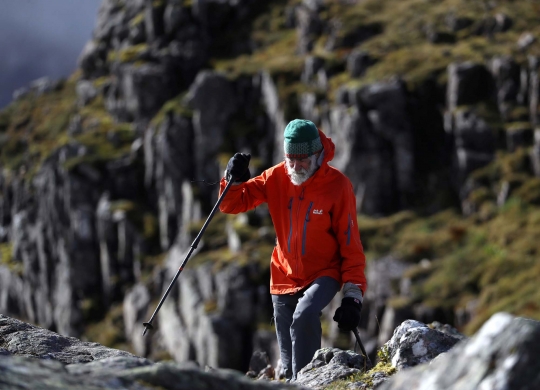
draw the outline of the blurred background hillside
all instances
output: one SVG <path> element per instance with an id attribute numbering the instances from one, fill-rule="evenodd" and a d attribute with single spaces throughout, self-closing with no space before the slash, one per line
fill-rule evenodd
<path id="1" fill-rule="evenodd" d="M 276 238 L 265 206 L 238 216 L 217 215 L 156 320 L 156 330 L 143 339 L 142 322 L 148 319 L 217 198 L 217 185 L 229 157 L 236 152 L 252 153 L 252 176 L 282 160 L 282 131 L 288 121 L 300 117 L 312 120 L 337 144 L 333 165 L 350 177 L 357 196 L 358 224 L 368 260 L 368 287 L 360 331 L 370 354 L 389 339 L 395 327 L 407 318 L 451 324 L 470 335 L 495 312 L 504 311 L 540 320 L 539 260 L 540 242 L 540 2 L 529 0 L 108 0 L 71 3 L 24 1 L 8 5 L 10 12 L 0 15 L 0 22 L 24 35 L 2 34 L 0 124 L 0 312 L 58 331 L 156 359 L 194 360 L 204 365 L 245 370 L 253 349 L 263 349 L 277 360 L 269 291 L 269 259 Z M 330 316 L 340 302 L 339 295 L 323 314 L 324 345 L 353 348 L 351 334 L 340 333 Z M 32 24 L 26 14 L 52 15 Z M 50 75 L 34 83 L 24 79 Z M 63 11 L 50 12 L 61 3 Z"/>

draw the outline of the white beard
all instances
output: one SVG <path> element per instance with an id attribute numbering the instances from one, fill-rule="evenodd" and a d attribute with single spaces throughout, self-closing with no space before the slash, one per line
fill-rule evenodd
<path id="1" fill-rule="evenodd" d="M 285 164 L 288 175 L 291 181 L 294 185 L 299 186 L 311 177 L 315 172 L 319 168 L 316 160 L 317 156 L 313 155 L 309 157 L 311 161 L 310 160 L 310 165 L 307 170 L 302 168 L 298 171 L 296 171 L 292 168 L 286 162 Z"/>

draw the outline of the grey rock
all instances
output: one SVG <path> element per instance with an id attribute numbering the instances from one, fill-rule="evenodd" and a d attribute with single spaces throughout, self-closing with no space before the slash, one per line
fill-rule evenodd
<path id="1" fill-rule="evenodd" d="M 29 390 L 36 389 L 66 389 L 70 388 L 87 389 L 119 389 L 126 388 L 119 382 L 109 377 L 100 379 L 81 376 L 74 376 L 69 374 L 62 363 L 52 360 L 38 359 L 19 356 L 0 356 L 0 371 L 2 371 L 2 378 L 0 381 L 1 387 L 12 389 L 12 388 Z M 144 387 L 139 387 L 139 389 L 144 389 Z"/>
<path id="2" fill-rule="evenodd" d="M 530 46 L 536 41 L 536 37 L 531 33 L 527 32 L 522 34 L 518 40 L 517 45 L 519 49 L 524 50 L 526 49 Z"/>
<path id="3" fill-rule="evenodd" d="M 178 94 L 180 90 L 180 86 L 176 72 L 167 65 L 146 63 L 140 66 L 136 66 L 131 64 L 123 64 L 118 66 L 115 72 L 116 76 L 115 81 L 111 85 L 107 94 L 106 105 L 108 111 L 121 121 L 143 120 L 152 118 L 161 107 L 163 103 Z"/>
<path id="4" fill-rule="evenodd" d="M 57 361 L 17 356 L 0 356 L 0 369 L 2 376 L 0 383 L 3 388 L 32 389 L 71 389 L 75 388 L 83 390 L 112 389 L 148 390 L 158 388 L 181 390 L 199 390 L 208 389 L 241 390 L 302 389 L 301 387 L 278 382 L 254 381 L 243 377 L 240 373 L 226 370 L 215 370 L 207 372 L 186 364 L 164 363 L 151 364 L 143 359 L 131 358 L 112 358 L 85 364 L 65 365 Z"/>
<path id="5" fill-rule="evenodd" d="M 266 71 L 262 75 L 261 89 L 262 93 L 262 100 L 266 113 L 269 118 L 270 124 L 268 127 L 267 137 L 274 140 L 274 152 L 272 158 L 272 163 L 275 164 L 283 160 L 283 131 L 280 130 L 285 128 L 286 124 L 283 108 L 281 105 L 277 88 L 270 75 Z"/>
<path id="6" fill-rule="evenodd" d="M 497 313 L 491 317 L 471 339 L 461 342 L 448 352 L 436 359 L 429 365 L 425 364 L 400 372 L 379 388 L 383 390 L 416 389 L 414 390 L 435 389 L 447 390 L 454 389 L 467 390 L 487 388 L 492 389 L 503 389 L 507 388 L 516 390 L 535 389 L 540 387 L 540 370 L 539 361 L 534 357 L 538 355 L 538 341 L 540 337 L 540 323 L 529 319 L 515 317 L 506 313 Z"/>
<path id="7" fill-rule="evenodd" d="M 493 78 L 484 65 L 466 62 L 464 63 L 453 63 L 448 68 L 447 104 L 450 111 L 453 111 L 457 106 L 472 104 L 488 99 L 492 94 L 494 89 Z"/>
<path id="8" fill-rule="evenodd" d="M 456 37 L 454 34 L 446 32 L 429 29 L 426 34 L 429 42 L 435 44 L 448 44 L 455 43 L 456 41 Z"/>
<path id="9" fill-rule="evenodd" d="M 91 375 L 95 374 L 104 375 L 113 375 L 119 371 L 139 367 L 149 366 L 155 363 L 147 359 L 134 356 L 113 356 L 89 362 L 69 364 L 65 366 L 66 370 L 71 374 L 82 375 Z"/>
<path id="10" fill-rule="evenodd" d="M 453 131 L 455 138 L 456 147 L 481 153 L 492 154 L 495 150 L 495 141 L 492 129 L 483 118 L 479 117 L 476 111 L 464 109 L 456 112 L 454 118 L 454 127 Z"/>
<path id="11" fill-rule="evenodd" d="M 539 130 L 535 130 L 534 137 L 534 144 L 532 148 L 531 147 L 530 155 L 532 166 L 535 176 L 540 177 L 540 132 Z"/>
<path id="12" fill-rule="evenodd" d="M 351 351 L 345 351 L 335 348 L 322 348 L 316 352 L 311 362 L 298 373 L 295 383 L 304 386 L 315 389 L 321 389 L 333 382 L 345 378 L 362 371 L 364 364 L 364 357 Z"/>
<path id="13" fill-rule="evenodd" d="M 98 16 L 93 34 L 94 40 L 108 42 L 112 39 L 115 27 L 122 24 L 123 18 L 122 6 L 120 3 L 113 0 L 103 0 L 98 11 Z"/>
<path id="14" fill-rule="evenodd" d="M 123 315 L 125 327 L 125 333 L 127 338 L 133 346 L 136 354 L 143 356 L 148 356 L 149 348 L 150 337 L 142 336 L 142 326 L 138 326 L 136 325 L 141 324 L 147 320 L 147 314 L 149 310 L 151 299 L 150 295 L 146 287 L 141 284 L 137 284 L 129 291 L 126 294 L 123 305 Z"/>
<path id="15" fill-rule="evenodd" d="M 243 376 L 237 372 L 229 370 L 214 370 L 207 372 L 198 369 L 177 367 L 178 365 L 170 363 L 162 363 L 151 366 L 138 368 L 120 373 L 119 378 L 126 380 L 139 381 L 156 386 L 178 390 L 219 389 L 241 390 L 288 389 L 302 389 L 303 387 L 292 384 L 287 384 L 278 382 L 254 381 Z"/>
<path id="16" fill-rule="evenodd" d="M 456 329 L 448 324 L 443 324 L 437 321 L 435 321 L 427 325 L 431 328 L 438 331 L 460 340 L 463 340 L 468 338 L 463 334 L 461 333 Z"/>
<path id="17" fill-rule="evenodd" d="M 97 96 L 98 92 L 91 81 L 87 80 L 81 80 L 77 82 L 76 88 L 76 92 L 78 97 L 78 103 L 79 107 L 83 107 L 90 103 L 93 99 Z"/>
<path id="18" fill-rule="evenodd" d="M 318 12 L 324 8 L 324 0 L 302 0 L 302 4 L 310 10 L 316 12 Z"/>
<path id="19" fill-rule="evenodd" d="M 24 98 L 29 92 L 29 88 L 27 87 L 22 87 L 13 91 L 12 98 L 15 101 L 19 99 Z"/>
<path id="20" fill-rule="evenodd" d="M 181 26 L 189 21 L 189 16 L 185 8 L 181 6 L 178 2 L 168 2 L 165 8 L 164 15 L 164 30 L 167 35 L 172 36 L 175 32 L 181 28 Z"/>
<path id="21" fill-rule="evenodd" d="M 84 342 L 72 337 L 62 336 L 56 333 L 0 314 L 0 347 L 8 351 L 13 354 L 36 357 L 42 359 L 51 359 L 65 364 L 84 363 L 105 358 L 119 356 L 132 357 L 135 356 L 127 352 L 105 347 L 97 343 Z"/>
<path id="22" fill-rule="evenodd" d="M 248 266 L 229 265 L 218 272 L 211 271 L 211 267 L 204 267 L 208 271 L 185 269 L 181 274 L 182 281 L 171 293 L 158 315 L 159 330 L 163 337 L 163 341 L 167 350 L 177 361 L 194 360 L 201 366 L 236 368 L 240 369 L 251 357 L 237 346 L 252 342 L 254 331 L 252 326 L 257 314 L 255 302 L 256 298 L 256 287 L 250 280 L 249 275 L 256 275 L 258 271 Z M 171 277 L 185 256 L 185 252 L 174 246 L 167 260 Z"/>
<path id="23" fill-rule="evenodd" d="M 347 70 L 352 77 L 360 77 L 364 74 L 368 67 L 372 65 L 373 61 L 369 55 L 364 51 L 358 50 L 354 50 L 347 58 Z"/>
<path id="24" fill-rule="evenodd" d="M 295 22 L 298 38 L 298 47 L 297 49 L 300 54 L 304 54 L 309 53 L 312 49 L 315 41 L 323 29 L 323 23 L 319 17 L 318 13 L 304 5 L 301 5 L 295 8 L 295 16 L 296 20 Z"/>
<path id="25" fill-rule="evenodd" d="M 533 131 L 532 127 L 528 124 L 523 124 L 522 126 L 516 127 L 512 127 L 511 129 L 507 129 L 506 134 L 506 138 L 507 150 L 510 152 L 516 151 L 515 150 L 520 147 L 527 147 L 533 145 Z"/>
<path id="26" fill-rule="evenodd" d="M 538 70 L 540 66 L 540 57 L 532 56 L 528 56 L 529 68 L 529 89 L 528 98 L 529 104 L 530 120 L 533 125 L 537 125 L 540 124 L 540 112 L 538 107 L 540 96 L 540 78 L 538 74 Z"/>
<path id="27" fill-rule="evenodd" d="M 270 361 L 267 353 L 263 351 L 255 351 L 252 355 L 249 365 L 249 370 L 258 373 L 267 367 L 270 363 Z"/>
<path id="28" fill-rule="evenodd" d="M 335 156 L 331 164 L 345 173 L 350 179 L 357 197 L 357 210 L 370 215 L 384 215 L 406 207 L 414 187 L 414 163 L 413 128 L 407 105 L 407 94 L 404 84 L 397 79 L 387 83 L 377 83 L 349 92 L 349 102 L 353 109 L 343 105 L 334 106 L 321 113 L 322 127 L 333 140 L 336 146 Z M 389 192 L 388 188 L 396 188 Z"/>
<path id="29" fill-rule="evenodd" d="M 163 35 L 164 31 L 164 22 L 163 17 L 164 9 L 164 5 L 157 5 L 151 0 L 145 0 L 144 18 L 146 31 L 146 38 L 149 43 L 155 42 L 159 37 Z"/>
<path id="30" fill-rule="evenodd" d="M 13 99 L 17 100 L 26 96 L 31 93 L 36 96 L 40 96 L 47 93 L 57 89 L 61 85 L 61 81 L 54 81 L 46 77 L 42 77 L 31 82 L 28 87 L 23 87 L 18 89 L 13 92 Z"/>
<path id="31" fill-rule="evenodd" d="M 219 177 L 221 174 L 215 160 L 216 154 L 223 141 L 223 136 L 228 125 L 229 118 L 239 108 L 232 84 L 224 75 L 215 72 L 205 71 L 199 74 L 189 91 L 186 100 L 194 112 L 193 122 L 194 126 L 194 159 L 197 173 L 199 177 Z"/>
<path id="32" fill-rule="evenodd" d="M 86 43 L 78 59 L 78 64 L 85 78 L 95 78 L 106 74 L 108 67 L 106 62 L 107 58 L 107 48 L 104 43 L 92 40 Z"/>
<path id="33" fill-rule="evenodd" d="M 467 17 L 458 16 L 453 12 L 448 14 L 445 18 L 445 23 L 448 28 L 454 33 L 464 29 L 470 26 L 475 22 L 471 19 Z"/>
<path id="34" fill-rule="evenodd" d="M 193 209 L 193 204 L 189 202 L 190 197 L 185 196 L 183 188 L 186 180 L 191 180 L 195 168 L 193 147 L 195 138 L 192 121 L 188 118 L 170 112 L 166 114 L 164 120 L 158 128 L 150 127 L 147 131 L 148 142 L 151 142 L 145 153 L 146 169 L 146 177 L 147 183 L 152 177 L 158 193 L 159 226 L 161 246 L 164 250 L 170 248 L 184 226 L 184 231 L 192 213 L 185 213 L 186 209 Z M 189 241 L 186 236 L 181 242 Z"/>
<path id="35" fill-rule="evenodd" d="M 445 115 L 445 130 L 454 137 L 454 152 L 455 179 L 459 186 L 462 194 L 462 199 L 466 198 L 466 192 L 463 185 L 469 173 L 490 163 L 495 157 L 495 146 L 496 141 L 494 133 L 488 123 L 482 118 L 477 113 L 474 109 L 463 108 L 452 112 L 448 111 Z"/>
<path id="36" fill-rule="evenodd" d="M 315 123 L 319 123 L 321 117 L 316 94 L 311 92 L 307 92 L 301 94 L 299 98 L 299 108 L 302 114 L 302 117 Z"/>
<path id="37" fill-rule="evenodd" d="M 378 389 L 378 386 L 387 381 L 391 376 L 383 372 L 379 372 L 375 371 L 375 372 L 368 373 L 368 378 L 364 381 L 356 382 L 352 382 L 347 385 L 347 389 L 353 390 L 354 389 L 361 390 L 365 390 Z"/>
<path id="38" fill-rule="evenodd" d="M 12 313 L 12 315 L 20 315 L 24 304 L 22 299 L 24 286 L 20 276 L 17 275 L 1 264 L 0 269 L 0 313 Z"/>
<path id="39" fill-rule="evenodd" d="M 301 76 L 302 81 L 307 84 L 312 83 L 316 75 L 324 66 L 324 59 L 320 57 L 316 56 L 310 56 L 312 55 L 306 57 L 304 64 L 304 69 Z"/>
<path id="40" fill-rule="evenodd" d="M 58 82 L 53 81 L 47 77 L 43 77 L 31 82 L 30 87 L 33 92 L 38 96 L 42 95 L 49 92 L 53 90 L 58 87 Z"/>
<path id="41" fill-rule="evenodd" d="M 460 340 L 457 338 L 431 328 L 420 322 L 413 320 L 407 320 L 395 329 L 393 336 L 385 345 L 388 348 L 393 366 L 400 370 L 406 368 L 412 367 L 422 363 L 428 362 L 440 354 L 448 351 Z"/>

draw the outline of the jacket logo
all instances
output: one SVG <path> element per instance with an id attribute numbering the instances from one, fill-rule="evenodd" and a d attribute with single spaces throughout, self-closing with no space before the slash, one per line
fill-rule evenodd
<path id="1" fill-rule="evenodd" d="M 321 209 L 314 209 L 313 212 L 313 214 L 321 215 L 323 214 L 323 210 Z"/>

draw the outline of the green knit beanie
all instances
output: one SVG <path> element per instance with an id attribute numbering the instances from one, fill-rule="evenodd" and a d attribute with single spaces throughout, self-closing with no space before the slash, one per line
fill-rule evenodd
<path id="1" fill-rule="evenodd" d="M 292 158 L 306 158 L 321 151 L 323 147 L 320 139 L 318 130 L 314 123 L 308 120 L 299 119 L 295 119 L 287 125 L 284 131 L 284 145 L 285 157 Z"/>

